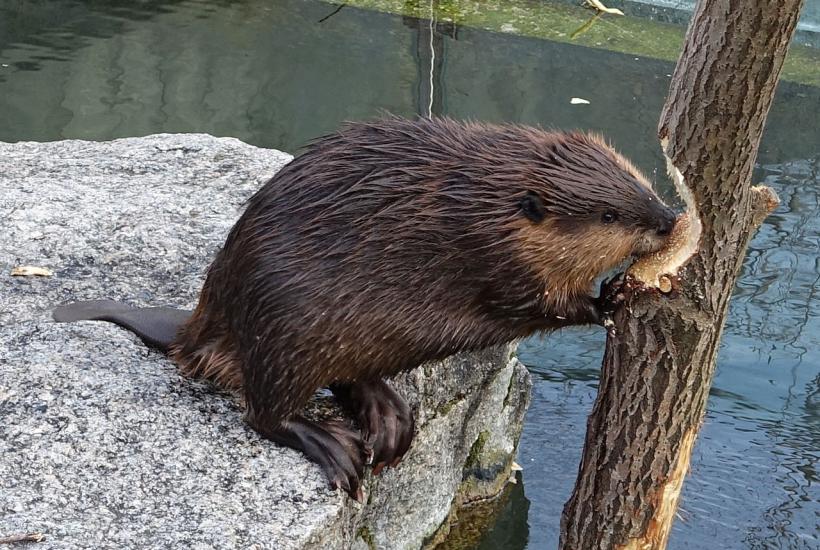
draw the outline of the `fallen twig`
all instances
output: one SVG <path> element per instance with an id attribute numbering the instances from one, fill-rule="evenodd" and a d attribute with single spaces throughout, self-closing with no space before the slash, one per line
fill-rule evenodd
<path id="1" fill-rule="evenodd" d="M 0 544 L 11 544 L 27 542 L 41 542 L 45 540 L 45 535 L 41 533 L 30 533 L 26 534 L 11 535 L 6 537 L 0 537 Z"/>

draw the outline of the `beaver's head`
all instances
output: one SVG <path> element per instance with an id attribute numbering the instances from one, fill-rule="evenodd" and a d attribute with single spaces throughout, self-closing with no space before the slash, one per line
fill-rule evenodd
<path id="1" fill-rule="evenodd" d="M 524 255 L 554 284 L 566 280 L 572 285 L 586 286 L 596 277 L 618 265 L 630 256 L 640 256 L 662 249 L 675 223 L 676 214 L 661 201 L 646 178 L 628 161 L 596 136 L 580 133 L 554 134 L 533 152 L 534 160 L 529 166 L 524 187 L 517 196 Z"/>

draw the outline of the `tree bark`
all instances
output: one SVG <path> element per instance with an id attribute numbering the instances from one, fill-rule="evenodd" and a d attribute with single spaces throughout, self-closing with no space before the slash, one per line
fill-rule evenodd
<path id="1" fill-rule="evenodd" d="M 585 445 L 575 489 L 562 514 L 560 546 L 564 549 L 665 549 L 692 449 L 703 417 L 728 304 L 750 236 L 778 201 L 770 189 L 751 186 L 751 175 L 765 121 L 803 0 L 766 0 L 754 3 L 737 0 L 701 0 L 692 18 L 661 117 L 659 133 L 670 171 L 687 205 L 669 249 L 654 257 L 640 260 L 627 273 L 627 300 L 614 316 L 614 332 L 607 341 L 598 395 L 588 423 Z"/>

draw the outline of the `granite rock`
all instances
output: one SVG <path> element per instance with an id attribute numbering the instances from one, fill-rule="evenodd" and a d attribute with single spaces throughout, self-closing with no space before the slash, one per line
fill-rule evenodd
<path id="1" fill-rule="evenodd" d="M 104 142 L 0 143 L 0 513 L 0 537 L 37 531 L 47 537 L 36 548 L 404 548 L 416 548 L 440 541 L 460 507 L 498 493 L 507 481 L 529 395 L 530 379 L 509 346 L 453 357 L 440 364 L 428 364 L 395 379 L 394 384 L 416 410 L 417 436 L 402 465 L 365 480 L 366 502 L 360 505 L 338 491 L 331 491 L 321 471 L 297 452 L 262 439 L 244 424 L 238 399 L 199 382 L 182 378 L 166 357 L 145 347 L 135 336 L 113 325 L 96 322 L 57 324 L 49 320 L 53 305 L 81 299 L 111 298 L 135 304 L 193 308 L 207 266 L 250 194 L 291 158 L 285 153 L 253 147 L 234 139 L 190 134 L 152 136 Z M 12 277 L 12 268 L 25 265 L 47 268 L 52 276 Z"/>

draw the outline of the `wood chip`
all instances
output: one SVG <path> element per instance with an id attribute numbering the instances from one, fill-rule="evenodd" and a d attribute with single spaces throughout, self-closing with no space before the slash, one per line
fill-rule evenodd
<path id="1" fill-rule="evenodd" d="M 46 268 L 34 266 L 19 266 L 12 269 L 11 274 L 13 276 L 36 276 L 49 277 L 53 275 L 52 271 Z"/>

